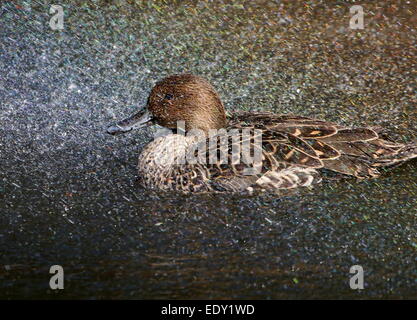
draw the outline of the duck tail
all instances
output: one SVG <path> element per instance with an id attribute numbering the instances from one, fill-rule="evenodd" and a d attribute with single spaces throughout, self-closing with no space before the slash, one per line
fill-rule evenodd
<path id="1" fill-rule="evenodd" d="M 379 167 L 390 167 L 400 165 L 405 162 L 411 160 L 415 158 L 417 158 L 417 141 L 407 144 L 405 144 L 394 153 L 389 155 L 380 157 L 375 161 L 374 166 Z"/>

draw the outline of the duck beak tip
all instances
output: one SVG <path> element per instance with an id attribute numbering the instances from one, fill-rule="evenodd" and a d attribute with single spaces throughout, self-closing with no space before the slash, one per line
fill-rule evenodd
<path id="1" fill-rule="evenodd" d="M 126 130 L 121 127 L 117 125 L 112 125 L 107 128 L 106 132 L 111 135 L 115 135 L 131 131 L 133 129 L 131 128 Z"/>

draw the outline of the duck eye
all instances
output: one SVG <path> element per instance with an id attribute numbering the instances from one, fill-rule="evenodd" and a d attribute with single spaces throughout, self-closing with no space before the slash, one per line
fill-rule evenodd
<path id="1" fill-rule="evenodd" d="M 168 93 L 169 94 L 166 94 L 164 98 L 168 100 L 171 100 L 173 97 L 173 95 Z"/>

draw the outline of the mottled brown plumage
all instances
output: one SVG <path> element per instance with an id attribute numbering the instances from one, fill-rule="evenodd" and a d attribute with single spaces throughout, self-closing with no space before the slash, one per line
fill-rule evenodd
<path id="1" fill-rule="evenodd" d="M 262 137 L 262 162 L 258 165 L 260 170 L 250 175 L 243 173 L 253 164 L 246 164 L 241 161 L 235 164 L 232 158 L 233 139 L 228 137 L 229 144 L 224 155 L 228 163 L 217 162 L 213 164 L 199 163 L 190 163 L 178 164 L 178 159 L 190 150 L 197 154 L 197 146 L 205 145 L 205 153 L 201 157 L 208 159 L 212 151 L 221 159 L 221 141 L 210 145 L 205 138 L 173 134 L 155 139 L 142 152 L 139 158 L 139 173 L 145 187 L 191 192 L 224 191 L 237 191 L 261 189 L 271 190 L 292 188 L 311 185 L 332 173 L 339 177 L 353 176 L 361 179 L 376 177 L 382 173 L 380 169 L 398 165 L 417 156 L 417 143 L 403 144 L 384 139 L 372 128 L 352 128 L 338 125 L 330 122 L 292 115 L 278 115 L 270 113 L 254 113 L 244 112 L 233 114 L 227 120 L 222 102 L 214 89 L 205 79 L 192 75 L 186 74 L 170 76 L 157 83 L 150 93 L 147 106 L 136 115 L 109 128 L 108 132 L 112 134 L 129 131 L 146 123 L 156 123 L 167 128 L 176 129 L 178 121 L 184 121 L 186 132 L 197 129 L 209 136 L 211 129 L 242 130 L 246 129 L 253 133 L 258 129 Z M 256 147 L 253 138 L 249 137 L 252 147 Z"/>

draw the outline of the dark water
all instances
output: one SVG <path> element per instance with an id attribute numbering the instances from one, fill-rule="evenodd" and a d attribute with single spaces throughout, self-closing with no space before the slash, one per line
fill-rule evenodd
<path id="1" fill-rule="evenodd" d="M 385 126 L 402 142 L 417 139 L 416 54 L 416 5 L 414 1 L 363 1 L 365 30 L 349 30 L 349 2 L 238 1 L 234 4 L 203 2 L 75 1 L 64 5 L 64 31 L 53 31 L 49 26 L 51 1 L 1 1 L 0 27 L 0 298 L 271 298 L 416 298 L 417 226 L 417 177 L 416 162 L 409 163 L 377 180 L 363 181 L 348 180 L 277 195 L 184 195 L 146 191 L 137 185 L 135 167 L 139 151 L 153 136 L 149 130 L 114 138 L 104 133 L 108 124 L 129 114 L 146 101 L 147 94 L 156 80 L 173 73 L 190 72 L 204 76 L 215 85 L 229 110 L 261 110 L 282 113 L 291 112 L 356 125 Z M 65 289 L 58 292 L 49 289 L 49 266 L 61 264 L 65 271 Z M 365 271 L 365 290 L 355 291 L 349 288 L 350 266 L 360 264 Z"/>

